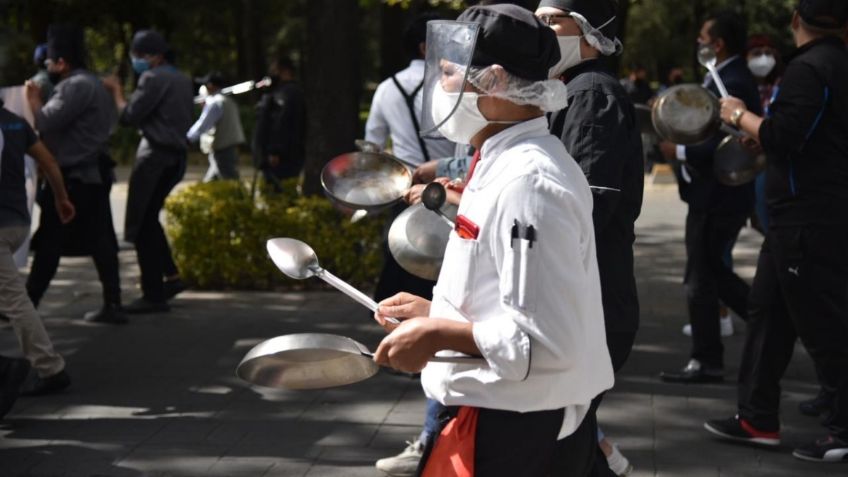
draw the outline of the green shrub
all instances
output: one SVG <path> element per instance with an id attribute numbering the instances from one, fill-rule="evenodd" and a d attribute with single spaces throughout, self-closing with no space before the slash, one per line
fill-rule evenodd
<path id="1" fill-rule="evenodd" d="M 336 210 L 325 197 L 299 197 L 296 192 L 296 179 L 284 183 L 285 192 L 278 194 L 259 193 L 255 199 L 251 198 L 249 187 L 239 181 L 219 181 L 188 186 L 171 195 L 166 202 L 167 232 L 171 240 L 175 260 L 184 278 L 199 288 L 267 289 L 280 287 L 295 288 L 318 286 L 323 282 L 316 278 L 302 281 L 290 280 L 276 268 L 266 252 L 265 243 L 271 237 L 290 237 L 304 241 L 315 250 L 323 267 L 356 286 L 365 287 L 374 285 L 382 264 L 381 235 L 384 218 L 366 218 L 354 224 Z"/>

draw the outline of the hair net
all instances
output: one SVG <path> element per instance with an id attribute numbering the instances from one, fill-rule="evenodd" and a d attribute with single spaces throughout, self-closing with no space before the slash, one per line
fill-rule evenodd
<path id="1" fill-rule="evenodd" d="M 611 39 L 603 35 L 601 31 L 606 25 L 614 21 L 616 17 L 612 17 L 603 24 L 597 27 L 593 27 L 585 17 L 575 12 L 568 12 L 568 15 L 572 17 L 581 29 L 587 42 L 605 56 L 616 55 L 620 54 L 624 47 L 618 38 Z"/>
<path id="2" fill-rule="evenodd" d="M 546 112 L 558 111 L 567 107 L 567 87 L 563 82 L 557 79 L 537 81 L 533 81 L 521 78 L 502 69 L 503 75 L 495 75 L 493 65 L 481 68 L 471 66 L 467 79 L 471 84 L 489 95 L 505 99 L 516 104 L 535 106 Z"/>

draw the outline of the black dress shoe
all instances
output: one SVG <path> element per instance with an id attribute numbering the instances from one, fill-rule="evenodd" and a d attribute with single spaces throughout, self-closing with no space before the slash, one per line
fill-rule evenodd
<path id="1" fill-rule="evenodd" d="M 11 358 L 0 356 L 0 419 L 2 419 L 12 408 L 19 394 L 21 386 L 29 372 L 30 366 L 27 360 Z"/>
<path id="2" fill-rule="evenodd" d="M 140 297 L 122 308 L 124 312 L 130 314 L 140 314 L 157 313 L 168 312 L 170 309 L 169 305 L 165 302 L 159 302 L 151 301 L 143 297 Z"/>
<path id="3" fill-rule="evenodd" d="M 833 402 L 834 395 L 823 388 L 821 388 L 818 394 L 815 398 L 803 401 L 799 403 L 799 412 L 804 415 L 812 417 L 817 417 L 830 410 Z"/>
<path id="4" fill-rule="evenodd" d="M 660 377 L 662 381 L 672 383 L 694 384 L 709 383 L 718 383 L 724 380 L 723 374 L 721 368 L 709 368 L 705 367 L 697 360 L 691 359 L 687 365 L 680 372 L 661 372 Z"/>
<path id="5" fill-rule="evenodd" d="M 88 312 L 84 314 L 84 320 L 88 322 L 112 324 L 124 324 L 128 322 L 128 319 L 120 305 L 114 304 L 104 304 L 104 306 L 99 310 Z"/>
<path id="6" fill-rule="evenodd" d="M 188 287 L 181 279 L 177 278 L 178 279 L 168 280 L 163 283 L 163 288 L 165 300 L 169 300 L 173 298 L 180 293 L 186 290 Z"/>
<path id="7" fill-rule="evenodd" d="M 71 382 L 69 376 L 64 369 L 53 375 L 42 378 L 33 373 L 31 378 L 23 387 L 20 394 L 23 396 L 40 396 L 58 393 L 70 386 Z"/>

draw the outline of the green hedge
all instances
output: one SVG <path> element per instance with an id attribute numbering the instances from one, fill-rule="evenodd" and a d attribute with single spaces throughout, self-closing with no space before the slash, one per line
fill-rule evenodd
<path id="1" fill-rule="evenodd" d="M 262 191 L 251 199 L 249 186 L 237 181 L 220 181 L 190 185 L 171 195 L 166 202 L 167 229 L 176 262 L 184 279 L 199 288 L 210 289 L 234 288 L 241 289 L 299 288 L 317 286 L 324 282 L 316 278 L 300 281 L 290 280 L 277 269 L 268 256 L 264 243 L 271 237 L 292 237 L 306 242 L 317 252 L 321 266 L 358 287 L 373 286 L 382 265 L 381 234 L 384 218 L 367 218 L 353 224 L 322 197 L 301 197 L 296 194 L 296 180 L 284 182 L 285 193 L 272 194 Z"/>

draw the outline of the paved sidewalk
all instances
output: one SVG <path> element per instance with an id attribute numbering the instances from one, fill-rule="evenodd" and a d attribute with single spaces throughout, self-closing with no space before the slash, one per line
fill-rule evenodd
<path id="1" fill-rule="evenodd" d="M 326 391 L 288 392 L 249 387 L 234 377 L 234 367 L 253 344 L 277 335 L 300 332 L 327 332 L 347 335 L 374 347 L 382 335 L 363 308 L 336 292 L 283 293 L 185 292 L 175 301 L 172 313 L 134 318 L 129 325 L 119 327 L 84 324 L 80 315 L 99 305 L 99 287 L 89 259 L 66 259 L 40 309 L 58 348 L 66 355 L 74 386 L 61 395 L 21 399 L 0 427 L 0 476 L 376 476 L 374 460 L 400 451 L 404 441 L 418 434 L 425 404 L 418 383 L 408 378 L 385 373 L 355 385 Z M 603 428 L 637 467 L 634 476 L 835 476 L 848 474 L 848 466 L 804 463 L 791 458 L 791 446 L 823 433 L 816 420 L 798 415 L 797 403 L 817 392 L 811 363 L 800 346 L 783 383 L 786 447 L 774 451 L 727 445 L 709 437 L 701 426 L 704 419 L 734 413 L 734 375 L 743 339 L 743 325 L 737 321 L 738 335 L 726 340 L 730 379 L 728 385 L 684 386 L 663 384 L 656 378 L 660 370 L 684 365 L 690 342 L 679 332 L 686 319 L 681 280 L 683 265 L 683 219 L 685 211 L 673 187 L 657 186 L 648 189 L 643 215 L 638 224 L 637 269 L 642 309 L 642 326 L 633 354 L 601 410 Z M 736 269 L 750 279 L 760 237 L 746 229 L 735 250 Z M 125 301 L 137 297 L 138 272 L 132 251 L 121 252 Z M 0 331 L 0 354 L 20 354 L 8 325 Z"/>

